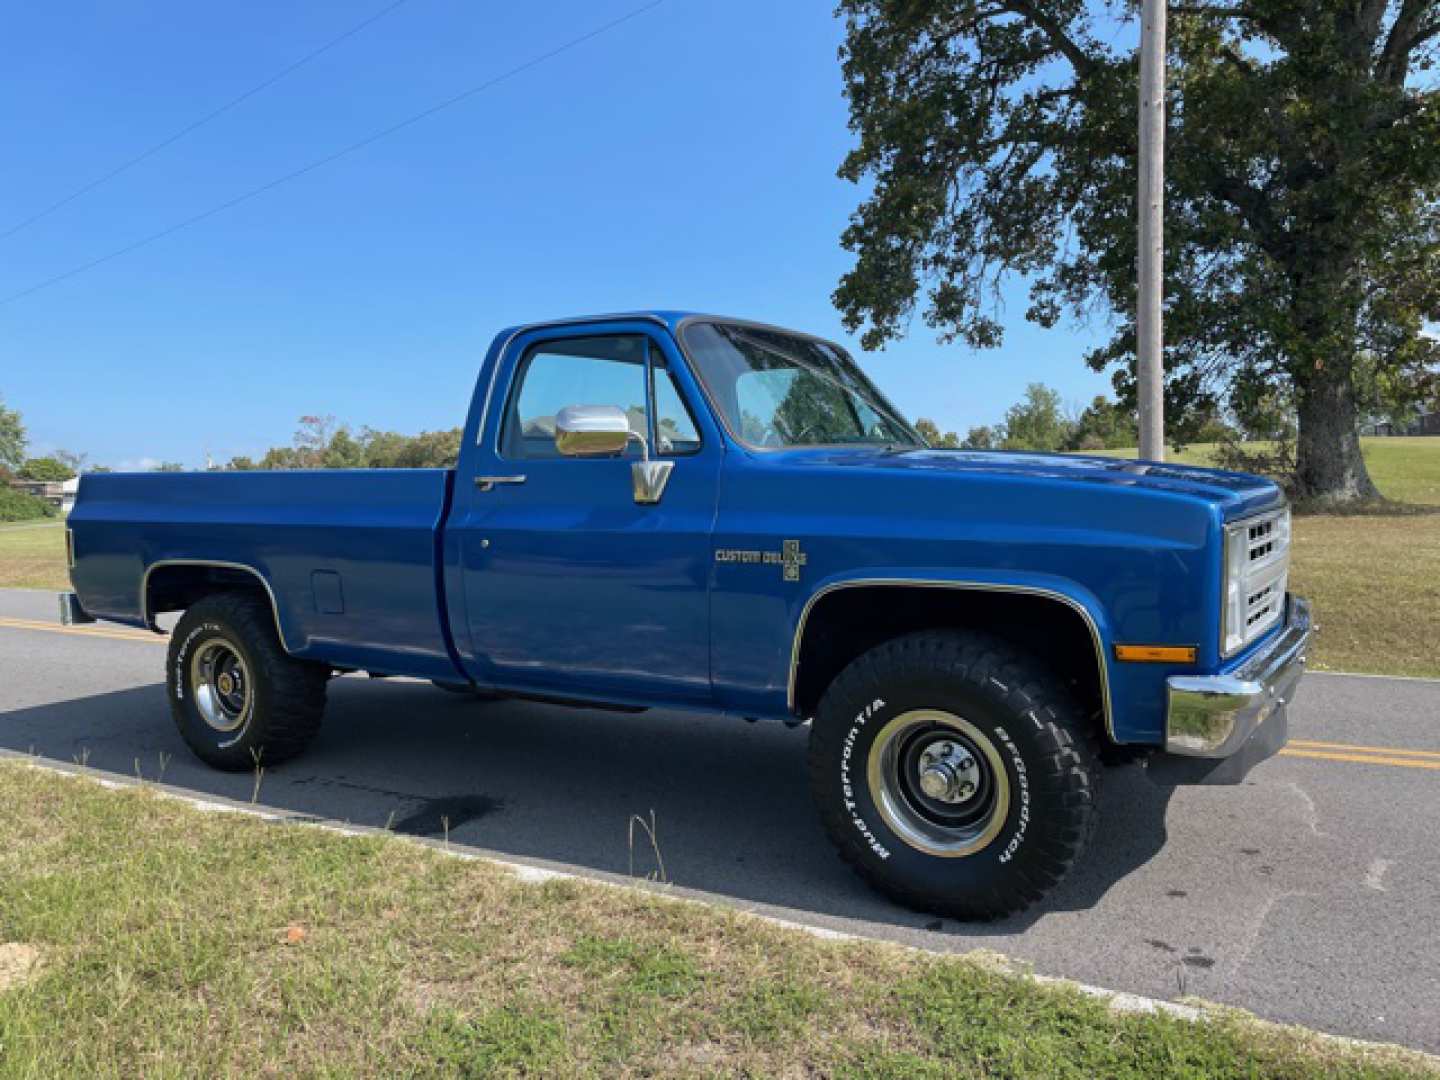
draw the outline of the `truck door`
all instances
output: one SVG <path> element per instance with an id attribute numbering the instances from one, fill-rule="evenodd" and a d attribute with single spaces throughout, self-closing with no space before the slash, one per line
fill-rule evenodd
<path id="1" fill-rule="evenodd" d="M 711 700 L 708 594 L 713 526 L 723 446 L 671 339 L 643 322 L 534 330 L 515 339 L 499 360 L 472 475 L 458 475 L 451 529 L 461 548 L 472 677 L 483 684 L 542 693 L 638 702 L 704 703 Z M 604 457 L 566 457 L 556 448 L 556 415 L 569 406 L 614 406 L 624 411 L 635 436 L 625 451 Z M 642 438 L 654 462 L 671 463 L 658 502 L 638 502 L 633 467 L 643 459 Z"/>

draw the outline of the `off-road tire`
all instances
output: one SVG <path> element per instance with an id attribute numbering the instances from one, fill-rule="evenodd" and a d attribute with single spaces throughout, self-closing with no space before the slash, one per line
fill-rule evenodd
<path id="1" fill-rule="evenodd" d="M 219 770 L 242 771 L 275 764 L 300 754 L 318 732 L 325 706 L 330 668 L 292 658 L 280 644 L 271 609 L 265 601 L 242 593 L 219 593 L 200 600 L 185 612 L 172 633 L 167 658 L 167 690 L 172 716 L 184 741 L 199 758 Z M 205 719 L 195 695 L 193 654 L 214 644 L 219 644 L 241 658 L 248 675 L 247 693 L 252 699 L 243 721 L 232 731 L 220 731 Z"/>
<path id="2" fill-rule="evenodd" d="M 1099 775 L 1096 740 L 1069 695 L 1043 665 L 1004 641 L 973 631 L 936 631 L 903 636 L 873 648 L 848 665 L 827 689 L 814 716 L 808 755 L 810 788 L 824 825 L 841 856 L 872 886 L 906 907 L 962 920 L 988 921 L 1015 913 L 1044 897 L 1079 859 L 1095 826 Z M 1008 784 L 1008 810 L 991 815 L 999 831 L 970 854 L 941 856 L 919 848 L 888 823 L 873 795 L 868 771 L 871 751 L 905 716 L 934 710 L 965 719 L 996 751 Z"/>

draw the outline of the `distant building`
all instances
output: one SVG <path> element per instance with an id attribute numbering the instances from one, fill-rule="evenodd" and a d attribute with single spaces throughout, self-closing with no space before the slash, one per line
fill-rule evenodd
<path id="1" fill-rule="evenodd" d="M 1426 435 L 1440 436 L 1440 412 L 1421 413 L 1415 420 L 1405 425 L 1398 425 L 1388 421 L 1378 422 L 1362 426 L 1360 434 L 1364 435 L 1385 436 L 1417 436 Z"/>
<path id="2" fill-rule="evenodd" d="M 68 514 L 74 506 L 79 489 L 80 477 L 76 476 L 64 481 L 39 481 L 15 478 L 9 481 L 10 486 L 17 490 L 41 499 L 58 509 L 64 514 Z"/>
<path id="3" fill-rule="evenodd" d="M 27 494 L 43 499 L 58 508 L 62 506 L 64 497 L 62 482 L 54 481 L 37 481 L 21 479 L 14 479 L 10 481 L 12 487 Z"/>

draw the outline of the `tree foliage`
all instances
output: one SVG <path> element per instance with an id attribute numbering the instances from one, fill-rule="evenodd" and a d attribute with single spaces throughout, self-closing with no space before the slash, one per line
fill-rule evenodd
<path id="1" fill-rule="evenodd" d="M 18 473 L 21 478 L 34 481 L 62 482 L 76 476 L 76 471 L 54 456 L 37 458 L 29 458 L 22 465 Z"/>
<path id="2" fill-rule="evenodd" d="M 951 449 L 960 447 L 961 441 L 958 435 L 952 431 L 948 431 L 942 434 L 935 422 L 923 417 L 916 420 L 914 426 L 916 430 L 925 440 L 928 445 L 933 448 Z"/>
<path id="3" fill-rule="evenodd" d="M 1032 383 L 1027 386 L 1023 400 L 1010 407 L 1005 414 L 1002 447 L 1006 449 L 1045 451 L 1056 451 L 1061 449 L 1068 439 L 1070 426 L 1063 413 L 1058 392 L 1040 383 Z"/>
<path id="4" fill-rule="evenodd" d="M 46 500 L 26 493 L 0 482 L 0 522 L 24 521 L 56 516 L 56 509 Z"/>
<path id="5" fill-rule="evenodd" d="M 453 467 L 458 459 L 462 428 L 422 432 L 414 436 L 363 427 L 357 437 L 346 424 L 338 424 L 334 416 L 309 415 L 301 417 L 291 445 L 271 448 L 257 461 L 249 456 L 235 456 L 225 467 L 231 470 L 278 469 L 421 468 Z"/>
<path id="6" fill-rule="evenodd" d="M 1123 406 L 1102 395 L 1097 395 L 1075 420 L 1068 435 L 1065 448 L 1073 450 L 1091 450 L 1136 447 L 1138 443 L 1138 425 L 1134 411 Z"/>
<path id="7" fill-rule="evenodd" d="M 3 398 L 0 398 L 0 470 L 11 472 L 18 470 L 23 463 L 28 442 L 26 430 L 19 411 L 5 407 Z"/>
<path id="8" fill-rule="evenodd" d="M 1004 431 L 994 427 L 982 425 L 970 428 L 961 444 L 963 448 L 970 449 L 989 450 L 998 448 L 1003 439 Z"/>
<path id="9" fill-rule="evenodd" d="M 1041 383 L 1027 385 L 1024 397 L 1006 411 L 1004 419 L 996 425 L 972 427 L 962 441 L 953 431 L 941 435 L 933 421 L 923 418 L 916 421 L 915 427 L 932 447 L 990 450 L 1076 451 L 1133 447 L 1138 443 L 1137 425 L 1134 410 L 1098 394 L 1087 407 L 1067 415 L 1058 392 Z M 1205 430 L 1214 438 L 1218 429 L 1212 426 Z"/>
<path id="10" fill-rule="evenodd" d="M 1165 319 L 1168 412 L 1183 423 L 1224 403 L 1238 410 L 1280 388 L 1291 394 L 1299 428 L 1294 486 L 1300 496 L 1337 501 L 1375 496 L 1359 450 L 1357 372 L 1362 354 L 1403 383 L 1422 378 L 1440 362 L 1440 346 L 1422 334 L 1425 320 L 1440 317 L 1440 109 L 1434 71 L 1440 37 L 1440 0 L 1219 0 L 1172 5 L 1166 187 Z M 842 66 L 857 144 L 840 168 L 842 177 L 874 184 L 842 238 L 857 259 L 834 295 L 846 323 L 871 348 L 902 334 L 917 307 L 943 340 L 990 348 L 1001 343 L 997 290 L 1009 275 L 1029 282 L 1028 319 L 1045 326 L 1107 310 L 1115 316 L 1115 336 L 1085 358 L 1096 370 L 1112 368 L 1124 402 L 1134 401 L 1137 56 L 1111 42 L 1135 37 L 1136 3 L 1097 8 L 1080 0 L 840 0 L 847 27 Z"/>

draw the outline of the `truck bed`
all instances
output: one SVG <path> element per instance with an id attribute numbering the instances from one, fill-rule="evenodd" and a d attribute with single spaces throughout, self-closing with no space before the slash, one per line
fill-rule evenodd
<path id="1" fill-rule="evenodd" d="M 86 474 L 68 523 L 77 561 L 72 572 L 75 588 L 89 615 L 138 626 L 150 624 L 157 612 L 180 607 L 187 581 L 200 574 L 233 574 L 237 581 L 261 580 L 275 602 L 280 634 L 292 654 L 342 667 L 434 678 L 456 678 L 440 580 L 438 537 L 448 509 L 454 472 L 447 470 L 351 470 L 330 471 Z"/>

